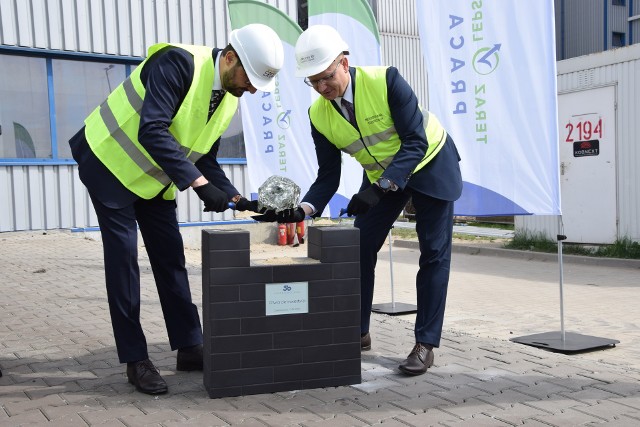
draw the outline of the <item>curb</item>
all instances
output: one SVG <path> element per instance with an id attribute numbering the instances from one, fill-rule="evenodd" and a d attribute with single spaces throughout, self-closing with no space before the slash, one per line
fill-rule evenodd
<path id="1" fill-rule="evenodd" d="M 460 253 L 470 255 L 493 256 L 524 260 L 531 260 L 547 262 L 558 262 L 558 255 L 553 253 L 547 253 L 516 250 L 476 245 L 466 245 L 458 243 L 453 243 L 452 250 L 455 253 Z M 563 263 L 620 268 L 640 269 L 640 260 L 634 259 L 605 258 L 563 254 Z M 393 246 L 414 249 L 419 249 L 418 241 L 412 240 L 403 240 L 397 239 L 393 242 Z"/>

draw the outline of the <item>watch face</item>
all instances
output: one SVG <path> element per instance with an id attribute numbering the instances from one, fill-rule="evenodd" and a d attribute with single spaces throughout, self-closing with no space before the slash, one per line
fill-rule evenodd
<path id="1" fill-rule="evenodd" d="M 389 180 L 385 178 L 383 178 L 379 180 L 379 182 L 380 188 L 386 191 L 387 190 L 389 190 L 391 185 Z"/>

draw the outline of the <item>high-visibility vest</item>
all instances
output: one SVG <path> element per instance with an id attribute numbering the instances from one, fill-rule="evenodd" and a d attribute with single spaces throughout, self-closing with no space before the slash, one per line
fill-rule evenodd
<path id="1" fill-rule="evenodd" d="M 227 93 L 210 119 L 208 121 L 208 113 L 214 78 L 214 63 L 211 47 L 161 43 L 150 47 L 147 59 L 140 64 L 123 83 L 118 86 L 99 107 L 94 110 L 85 120 L 85 135 L 89 145 L 96 156 L 118 179 L 125 187 L 143 199 L 151 199 L 164 190 L 163 199 L 174 200 L 176 187 L 168 176 L 138 141 L 140 114 L 146 92 L 140 78 L 141 71 L 149 57 L 166 46 L 180 47 L 192 54 L 194 62 L 194 73 L 192 82 L 185 97 L 173 118 L 169 130 L 188 159 L 194 163 L 209 151 L 228 126 L 237 108 L 237 98 Z"/>
<path id="2" fill-rule="evenodd" d="M 335 109 L 332 102 L 320 97 L 310 107 L 309 115 L 314 127 L 338 148 L 355 158 L 364 168 L 370 182 L 375 182 L 389 165 L 400 148 L 401 141 L 391 116 L 387 95 L 386 71 L 388 67 L 376 67 L 356 67 L 354 102 L 356 106 L 356 121 L 360 131 L 350 124 L 348 120 Z M 417 172 L 436 156 L 446 141 L 447 133 L 435 115 L 426 110 L 421 110 L 424 118 L 424 124 L 428 145 L 425 155 L 413 172 Z"/>

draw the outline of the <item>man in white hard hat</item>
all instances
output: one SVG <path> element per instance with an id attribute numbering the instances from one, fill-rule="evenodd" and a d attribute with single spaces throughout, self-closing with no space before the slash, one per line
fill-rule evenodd
<path id="1" fill-rule="evenodd" d="M 414 332 L 416 343 L 399 369 L 407 375 L 424 374 L 433 362 L 433 350 L 440 342 L 449 276 L 453 223 L 453 202 L 460 197 L 462 186 L 458 153 L 453 141 L 433 114 L 420 108 L 415 93 L 394 67 L 348 67 L 348 46 L 335 29 L 324 24 L 310 27 L 300 35 L 295 47 L 298 75 L 321 95 L 310 107 L 309 114 L 319 168 L 317 178 L 296 209 L 275 215 L 278 222 L 298 222 L 307 215 L 320 215 L 340 184 L 341 151 L 347 152 L 363 166 L 363 182 L 359 192 L 352 197 L 347 207 L 347 214 L 356 216 L 355 226 L 360 229 L 361 295 L 361 350 L 371 349 L 371 337 L 369 330 L 374 284 L 374 272 L 378 253 L 395 221 L 411 197 L 416 211 L 416 230 L 420 244 L 421 253 L 416 281 L 417 291 L 417 314 Z M 270 220 L 274 213 L 267 212 L 261 218 Z"/>
<path id="2" fill-rule="evenodd" d="M 165 320 L 171 349 L 177 351 L 176 371 L 202 370 L 202 330 L 196 306 L 192 302 L 185 262 L 183 243 L 177 222 L 175 193 L 191 187 L 204 203 L 204 211 L 224 212 L 232 201 L 237 210 L 257 210 L 257 202 L 250 202 L 232 185 L 217 161 L 218 142 L 237 109 L 238 98 L 246 92 L 274 91 L 275 77 L 282 66 L 284 57 L 282 43 L 274 30 L 262 24 L 251 24 L 231 32 L 229 45 L 223 49 L 166 43 L 151 46 L 146 59 L 85 120 L 85 126 L 70 140 L 73 156 L 79 166 L 79 177 L 87 187 L 97 215 L 103 242 L 107 294 L 118 356 L 121 363 L 127 363 L 127 380 L 143 393 L 158 394 L 167 392 L 167 384 L 149 358 L 146 341 L 140 321 L 140 282 L 137 251 L 137 226 L 142 235 L 152 268 Z"/>

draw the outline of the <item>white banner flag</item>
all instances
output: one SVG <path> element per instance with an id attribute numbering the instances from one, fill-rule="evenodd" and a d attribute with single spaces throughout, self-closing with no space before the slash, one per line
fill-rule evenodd
<path id="1" fill-rule="evenodd" d="M 381 65 L 381 60 L 379 36 L 376 22 L 367 0 L 308 0 L 308 8 L 309 26 L 321 24 L 330 26 L 336 29 L 349 47 L 349 54 L 348 58 L 350 66 Z M 346 208 L 351 197 L 358 191 L 363 179 L 363 168 L 358 162 L 346 153 L 342 153 L 341 183 L 336 195 L 330 200 L 328 216 L 337 217 L 341 208 Z M 314 90 L 314 100 L 319 96 Z"/>
<path id="2" fill-rule="evenodd" d="M 429 92 L 429 109 L 434 112 L 454 139 L 462 158 L 461 164 L 464 187 L 462 196 L 455 204 L 455 215 L 487 216 L 536 214 L 541 215 L 560 215 L 560 204 L 554 12 L 553 0 L 539 0 L 535 2 L 504 0 L 463 2 L 459 1 L 416 0 L 421 42 L 428 72 Z"/>
<path id="3" fill-rule="evenodd" d="M 310 135 L 310 128 L 307 111 L 312 99 L 311 89 L 302 80 L 293 76 L 296 68 L 294 52 L 295 43 L 302 31 L 298 25 L 277 8 L 259 1 L 243 0 L 229 0 L 229 9 L 232 28 L 236 29 L 252 23 L 262 23 L 272 28 L 282 40 L 284 51 L 284 64 L 276 79 L 276 88 L 273 93 L 259 91 L 252 95 L 246 94 L 240 98 L 240 103 L 251 192 L 257 194 L 258 189 L 265 180 L 274 175 L 290 178 L 300 186 L 302 196 L 306 193 L 315 179 L 318 169 L 314 145 Z"/>

